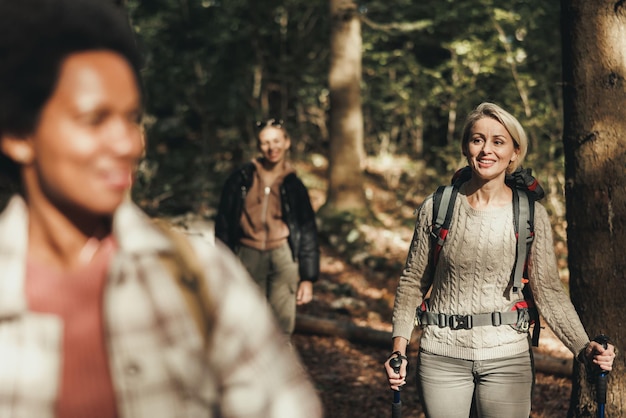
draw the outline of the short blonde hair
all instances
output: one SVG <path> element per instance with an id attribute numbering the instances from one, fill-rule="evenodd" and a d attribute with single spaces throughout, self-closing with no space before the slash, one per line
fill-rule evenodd
<path id="1" fill-rule="evenodd" d="M 479 105 L 471 112 L 467 116 L 462 133 L 462 141 L 461 145 L 463 154 L 467 156 L 467 149 L 472 128 L 477 121 L 486 117 L 492 118 L 502 124 L 511 136 L 514 142 L 515 147 L 518 153 L 518 158 L 509 165 L 506 172 L 511 173 L 520 166 L 527 153 L 528 147 L 528 138 L 523 128 L 518 120 L 511 114 L 494 103 L 484 102 Z"/>
<path id="2" fill-rule="evenodd" d="M 257 134 L 257 138 L 259 133 L 269 128 L 274 128 L 280 130 L 284 135 L 285 139 L 290 140 L 290 136 L 285 127 L 283 121 L 279 119 L 272 118 L 264 121 L 256 121 Z"/>

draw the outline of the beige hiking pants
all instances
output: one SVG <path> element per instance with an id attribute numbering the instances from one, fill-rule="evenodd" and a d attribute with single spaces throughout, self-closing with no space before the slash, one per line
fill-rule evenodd
<path id="1" fill-rule="evenodd" d="M 296 305 L 296 294 L 299 281 L 298 264 L 294 261 L 288 243 L 276 249 L 263 251 L 243 246 L 238 251 L 238 256 L 256 283 L 260 286 L 275 314 L 281 329 L 287 334 L 292 334 L 295 327 Z"/>
<path id="2" fill-rule="evenodd" d="M 478 418 L 528 418 L 531 410 L 531 401 L 534 376 L 532 355 L 530 351 L 504 358 L 480 361 L 471 361 L 442 356 L 420 351 L 418 359 L 418 383 L 426 416 L 430 418 L 469 418 L 473 402 Z"/>

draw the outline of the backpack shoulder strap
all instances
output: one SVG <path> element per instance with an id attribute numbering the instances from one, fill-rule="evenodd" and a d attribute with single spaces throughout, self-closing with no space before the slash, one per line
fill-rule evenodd
<path id="1" fill-rule="evenodd" d="M 534 238 L 534 220 L 535 200 L 523 190 L 513 188 L 513 198 L 514 226 L 517 240 L 516 259 L 515 268 L 513 274 L 513 282 L 514 292 L 519 289 L 527 276 L 526 267 L 531 245 Z"/>
<path id="2" fill-rule="evenodd" d="M 513 210 L 514 214 L 513 218 L 517 242 L 515 267 L 513 271 L 513 290 L 516 291 L 522 287 L 522 279 L 523 277 L 530 245 L 532 241 L 534 233 L 534 201 L 528 197 L 527 192 L 513 188 Z"/>
<path id="3" fill-rule="evenodd" d="M 516 292 L 520 289 L 523 283 L 528 283 L 528 275 L 527 268 L 531 245 L 534 238 L 534 219 L 535 199 L 525 191 L 513 187 L 513 201 L 514 221 L 515 231 L 517 239 L 516 258 L 515 268 L 512 275 L 513 281 L 513 291 Z M 531 323 L 534 323 L 531 341 L 533 346 L 538 346 L 541 327 L 540 322 L 540 318 L 536 309 L 533 296 L 529 286 L 523 287 L 523 295 L 528 307 L 531 318 Z"/>
<path id="4" fill-rule="evenodd" d="M 204 279 L 204 273 L 199 260 L 196 255 L 195 251 L 188 239 L 181 233 L 176 231 L 164 221 L 154 220 L 155 225 L 169 238 L 175 248 L 174 253 L 161 253 L 158 257 L 171 274 L 184 299 L 190 313 L 206 346 L 208 345 L 211 329 L 214 322 L 214 313 L 211 308 L 212 304 L 209 297 L 209 292 Z"/>
<path id="5" fill-rule="evenodd" d="M 458 187 L 451 185 L 447 186 L 439 186 L 433 196 L 433 221 L 431 235 L 433 239 L 434 246 L 433 253 L 433 267 L 437 264 L 440 252 L 449 231 L 451 221 L 455 203 L 458 192 Z"/>

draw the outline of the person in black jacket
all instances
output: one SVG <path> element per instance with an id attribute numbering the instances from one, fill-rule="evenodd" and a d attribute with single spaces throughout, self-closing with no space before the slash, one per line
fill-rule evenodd
<path id="1" fill-rule="evenodd" d="M 295 327 L 296 305 L 306 304 L 312 300 L 312 285 L 319 275 L 319 249 L 315 216 L 306 187 L 298 177 L 286 157 L 291 144 L 289 135 L 280 121 L 272 119 L 258 124 L 258 144 L 261 156 L 235 170 L 226 181 L 223 188 L 215 223 L 215 236 L 235 252 L 268 299 L 284 332 L 290 335 Z"/>

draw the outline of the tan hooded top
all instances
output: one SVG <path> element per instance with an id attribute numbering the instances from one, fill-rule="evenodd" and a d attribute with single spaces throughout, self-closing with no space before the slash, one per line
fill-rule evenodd
<path id="1" fill-rule="evenodd" d="M 285 177 L 294 171 L 290 164 L 284 163 L 283 169 L 277 177 L 267 172 L 259 161 L 253 160 L 256 168 L 252 183 L 246 197 L 241 219 L 243 234 L 240 244 L 260 250 L 268 250 L 275 249 L 285 244 L 289 235 L 289 229 L 282 219 L 282 213 L 280 191 L 280 187 Z"/>

